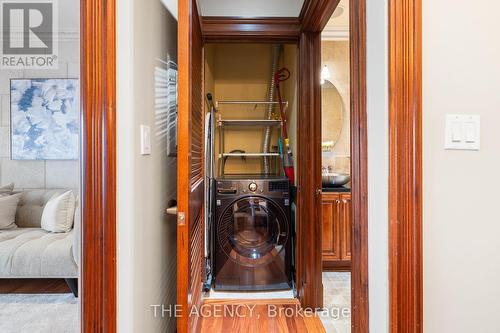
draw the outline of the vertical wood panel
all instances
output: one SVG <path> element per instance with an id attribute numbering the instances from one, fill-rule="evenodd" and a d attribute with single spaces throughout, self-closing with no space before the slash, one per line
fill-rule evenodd
<path id="1" fill-rule="evenodd" d="M 321 60 L 321 44 L 319 32 L 302 32 L 300 36 L 299 51 L 299 110 L 297 116 L 298 135 L 297 180 L 298 191 L 297 200 L 297 261 L 296 265 L 297 271 L 296 282 L 300 301 L 304 307 L 319 308 L 323 306 L 321 239 L 322 226 L 321 183 L 321 94 L 320 80 Z"/>
<path id="2" fill-rule="evenodd" d="M 203 54 L 201 28 L 195 0 L 180 0 L 178 4 L 178 57 L 179 61 L 178 146 L 178 211 L 184 213 L 184 220 L 178 215 L 177 240 L 177 303 L 181 306 L 182 316 L 177 318 L 177 332 L 184 333 L 197 331 L 198 316 L 189 316 L 192 307 L 201 305 L 203 257 L 203 174 L 203 130 L 204 122 L 203 105 L 202 58 Z"/>
<path id="3" fill-rule="evenodd" d="M 422 196 L 422 179 L 421 86 L 421 20 L 421 0 L 389 0 L 389 87 L 390 163 L 389 209 L 390 219 L 389 231 L 390 309 L 390 331 L 394 333 L 404 332 L 411 333 L 422 332 Z"/>
<path id="4" fill-rule="evenodd" d="M 81 0 L 81 47 L 82 153 L 81 157 L 82 171 L 82 242 L 83 246 L 81 274 L 82 280 L 81 287 L 82 317 L 81 326 L 83 332 L 116 332 L 116 326 L 116 211 L 115 157 L 116 140 L 115 135 L 116 121 L 115 54 L 116 50 L 115 39 L 115 0 Z"/>
<path id="5" fill-rule="evenodd" d="M 352 289 L 351 298 L 352 317 L 351 324 L 353 333 L 364 333 L 369 331 L 368 274 L 368 201 L 367 128 L 366 101 L 366 17 L 365 0 L 352 0 L 350 4 L 349 12 L 350 16 L 350 81 L 351 99 L 350 103 L 351 121 L 351 171 L 352 179 L 351 183 L 352 205 L 351 211 L 352 225 L 351 245 L 352 249 L 351 263 L 352 267 L 351 282 Z"/>

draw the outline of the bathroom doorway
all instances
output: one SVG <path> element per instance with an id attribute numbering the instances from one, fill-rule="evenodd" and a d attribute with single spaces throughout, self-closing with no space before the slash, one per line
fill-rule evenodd
<path id="1" fill-rule="evenodd" d="M 351 237 L 352 233 L 351 164 L 351 148 L 350 85 L 349 18 L 349 1 L 341 0 L 322 33 L 321 45 L 321 136 L 322 166 L 321 170 L 322 184 L 321 202 L 322 212 L 322 268 L 324 309 L 337 315 L 323 316 L 322 320 L 326 331 L 346 333 L 351 332 L 351 302 L 352 246 Z"/>

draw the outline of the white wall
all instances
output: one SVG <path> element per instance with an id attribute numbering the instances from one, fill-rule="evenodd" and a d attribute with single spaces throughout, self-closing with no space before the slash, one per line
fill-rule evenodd
<path id="1" fill-rule="evenodd" d="M 304 0 L 275 0 L 271 1 L 265 0 L 254 0 L 250 1 L 246 0 L 198 0 L 197 2 L 202 16 L 233 16 L 256 17 L 271 17 L 275 16 L 290 17 L 298 17 L 300 13 Z"/>
<path id="2" fill-rule="evenodd" d="M 500 286 L 500 241 L 500 218 L 498 214 L 500 178 L 500 129 L 500 40 L 498 36 L 500 29 L 500 2 L 485 0 L 472 2 L 461 0 L 453 2 L 442 0 L 423 0 L 423 126 L 424 148 L 424 332 L 429 333 L 452 332 L 456 333 L 467 332 L 495 333 L 500 332 Z M 444 139 L 445 117 L 446 113 L 480 114 L 482 123 L 481 150 L 476 152 L 470 151 L 444 151 Z"/>
<path id="3" fill-rule="evenodd" d="M 165 8 L 159 0 L 122 0 L 117 3 L 117 171 L 118 279 L 118 333 L 149 332 L 175 332 L 175 321 L 171 318 L 154 317 L 152 305 L 176 303 L 176 218 L 165 214 L 169 199 L 176 199 L 176 158 L 167 157 L 166 140 L 162 133 L 166 126 L 162 121 L 165 115 L 155 102 L 155 68 L 165 68 L 164 61 L 177 59 L 177 21 Z M 152 136 L 152 154 L 148 156 L 140 155 L 139 138 L 140 124 L 151 126 Z"/>
<path id="4" fill-rule="evenodd" d="M 368 188 L 369 270 L 369 317 L 370 333 L 381 333 L 388 332 L 388 98 L 388 70 L 387 61 L 388 57 L 387 28 L 387 0 L 366 0 L 367 24 L 367 120 L 368 142 Z"/>

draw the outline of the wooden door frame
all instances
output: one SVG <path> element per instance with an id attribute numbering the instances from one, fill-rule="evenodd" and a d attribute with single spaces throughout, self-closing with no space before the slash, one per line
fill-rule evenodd
<path id="1" fill-rule="evenodd" d="M 112 333 L 116 331 L 116 187 L 116 82 L 115 0 L 81 0 L 81 51 L 81 122 L 82 126 L 81 151 L 82 222 L 81 231 L 82 246 L 81 257 L 81 331 L 85 333 L 107 332 Z"/>
<path id="2" fill-rule="evenodd" d="M 422 0 L 389 0 L 389 205 L 389 288 L 390 332 L 423 333 L 423 306 L 422 221 L 422 20 Z"/>
<path id="3" fill-rule="evenodd" d="M 356 333 L 368 332 L 369 327 L 368 278 L 368 220 L 367 127 L 366 104 L 366 23 L 365 0 L 351 0 L 349 17 L 350 61 L 350 81 L 351 145 L 351 174 L 352 216 L 351 307 L 352 311 L 351 330 Z M 299 194 L 308 198 L 300 201 L 302 213 L 297 216 L 303 221 L 314 221 L 321 217 L 321 197 L 318 193 L 321 189 L 321 119 L 321 98 L 319 81 L 321 66 L 320 59 L 311 60 L 304 54 L 303 63 L 298 65 L 304 73 L 298 84 L 306 85 L 299 91 L 307 91 L 312 87 L 310 96 L 314 99 L 303 104 L 298 114 L 316 125 L 302 128 L 299 134 L 298 171 L 298 181 L 303 184 Z M 319 40 L 321 32 L 330 18 L 339 1 L 306 1 L 301 14 L 304 30 Z M 306 263 L 304 269 L 314 276 L 305 279 L 305 283 L 314 284 L 313 290 L 322 290 L 322 274 L 321 257 L 312 255 L 311 260 Z M 310 223 L 304 223 L 299 220 L 299 225 L 304 224 L 309 242 L 305 242 L 313 253 L 321 253 L 321 226 Z M 317 307 L 318 304 L 323 304 L 322 294 L 314 291 L 308 298 L 306 294 L 303 302 L 307 306 Z M 321 42 L 308 43 L 311 48 L 307 53 L 316 54 L 319 59 L 321 52 Z M 302 101 L 307 100 L 306 94 L 300 93 Z M 301 169 L 306 171 L 301 176 Z"/>
<path id="4" fill-rule="evenodd" d="M 351 265 L 351 307 L 352 317 L 351 322 L 352 332 L 360 333 L 369 331 L 368 249 L 368 161 L 367 120 L 366 89 L 366 4 L 365 0 L 350 0 L 349 34 L 350 44 L 350 68 L 351 102 L 350 106 L 351 126 L 351 167 L 352 225 L 351 244 L 352 248 Z"/>
<path id="5" fill-rule="evenodd" d="M 115 0 L 81 0 L 81 71 L 82 135 L 81 163 L 82 169 L 82 247 L 82 275 L 81 288 L 82 312 L 81 316 L 82 332 L 116 332 L 116 133 L 116 81 Z M 390 219 L 389 230 L 390 324 L 391 332 L 422 332 L 422 202 L 421 61 L 421 0 L 389 0 L 389 94 L 390 168 L 389 207 Z M 357 119 L 358 126 L 351 129 L 354 133 L 352 158 L 361 163 L 353 163 L 353 263 L 360 273 L 352 281 L 353 332 L 368 332 L 367 213 L 366 125 L 365 48 L 366 43 L 365 0 L 351 0 L 351 56 L 358 60 L 351 67 L 351 77 L 363 80 L 351 80 L 358 98 L 351 98 L 352 119 Z M 332 7 L 323 1 L 316 2 L 323 11 L 321 25 Z"/>

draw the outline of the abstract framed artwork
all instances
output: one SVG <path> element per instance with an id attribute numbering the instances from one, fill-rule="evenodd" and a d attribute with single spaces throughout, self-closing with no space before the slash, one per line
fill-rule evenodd
<path id="1" fill-rule="evenodd" d="M 16 160 L 77 160 L 79 155 L 80 111 L 79 113 L 80 103 L 79 97 L 80 91 L 78 79 L 11 79 L 10 83 L 11 111 L 11 159 Z"/>
<path id="2" fill-rule="evenodd" d="M 176 157 L 177 155 L 177 139 L 178 97 L 178 68 L 176 63 L 172 61 L 168 61 L 167 78 L 167 94 L 168 108 L 167 151 L 167 156 Z"/>

